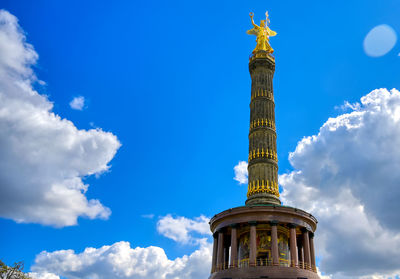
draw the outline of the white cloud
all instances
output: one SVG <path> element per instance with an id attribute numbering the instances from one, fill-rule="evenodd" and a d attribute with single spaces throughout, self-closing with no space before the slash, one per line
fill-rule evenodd
<path id="1" fill-rule="evenodd" d="M 347 101 L 345 101 L 343 105 L 339 106 L 335 106 L 335 109 L 341 110 L 345 111 L 349 109 L 355 111 L 359 110 L 360 108 L 360 103 L 356 102 L 357 103 L 350 103 Z"/>
<path id="2" fill-rule="evenodd" d="M 202 215 L 193 219 L 189 219 L 184 217 L 177 217 L 175 218 L 170 215 L 166 215 L 159 220 L 157 224 L 157 228 L 158 232 L 164 236 L 182 244 L 198 244 L 204 242 L 205 240 L 204 236 L 208 236 L 211 235 L 209 224 L 209 218 Z M 195 234 L 203 236 L 203 237 L 194 236 Z"/>
<path id="3" fill-rule="evenodd" d="M 211 255 L 212 251 L 211 244 L 207 243 L 202 244 L 199 249 L 188 255 L 171 260 L 166 256 L 165 251 L 161 248 L 152 246 L 145 248 L 137 247 L 133 249 L 130 247 L 130 243 L 121 241 L 109 246 L 104 246 L 100 248 L 86 248 L 83 252 L 78 254 L 71 250 L 61 250 L 53 252 L 48 252 L 44 251 L 36 257 L 34 266 L 31 268 L 35 273 L 35 279 L 56 279 L 60 276 L 70 279 L 106 279 L 113 278 L 142 279 L 203 279 L 208 277 L 211 266 Z"/>
<path id="4" fill-rule="evenodd" d="M 363 45 L 365 53 L 369 56 L 374 57 L 378 57 L 382 56 L 386 54 L 393 48 L 396 43 L 397 39 L 397 35 L 391 26 L 384 24 L 375 27 L 369 31 L 364 40 Z"/>
<path id="5" fill-rule="evenodd" d="M 0 152 L 1 156 L 0 165 L 0 216 L 20 222 L 31 222 L 60 227 L 77 224 L 77 218 L 81 216 L 89 218 L 107 218 L 110 214 L 110 210 L 95 199 L 89 200 L 85 196 L 88 186 L 82 181 L 83 177 L 95 174 L 99 174 L 109 169 L 109 163 L 114 156 L 120 144 L 116 136 L 100 129 L 82 130 L 77 129 L 72 122 L 62 118 L 52 112 L 53 105 L 45 96 L 41 95 L 32 87 L 37 79 L 32 69 L 38 57 L 32 46 L 27 43 L 25 36 L 18 24 L 17 18 L 6 11 L 0 9 L 0 127 L 1 131 L 0 140 Z"/>
<path id="6" fill-rule="evenodd" d="M 386 278 L 400 273 L 400 202 L 400 117 L 400 92 L 396 90 L 377 89 L 361 98 L 360 104 L 348 107 L 353 111 L 329 119 L 320 129 L 319 134 L 303 138 L 298 144 L 294 152 L 290 154 L 289 159 L 295 170 L 279 176 L 279 181 L 283 188 L 282 199 L 285 204 L 302 208 L 315 215 L 319 221 L 316 237 L 316 247 L 321 258 L 320 269 L 334 278 Z"/>
<path id="7" fill-rule="evenodd" d="M 239 184 L 246 184 L 248 181 L 248 169 L 247 171 L 248 163 L 245 161 L 239 161 L 239 162 L 234 168 L 235 175 L 234 180 L 235 180 L 239 182 Z"/>
<path id="8" fill-rule="evenodd" d="M 324 274 L 323 276 L 318 267 L 317 268 L 317 273 L 320 279 L 332 279 L 332 276 L 330 275 L 326 275 Z"/>
<path id="9" fill-rule="evenodd" d="M 38 272 L 30 272 L 29 275 L 31 278 L 36 279 L 60 279 L 60 277 L 52 273 L 47 272 L 43 271 L 45 272 L 36 273 Z"/>
<path id="10" fill-rule="evenodd" d="M 82 96 L 77 96 L 79 97 L 74 97 L 69 104 L 72 109 L 77 110 L 83 110 L 83 109 L 85 105 L 85 98 Z"/>

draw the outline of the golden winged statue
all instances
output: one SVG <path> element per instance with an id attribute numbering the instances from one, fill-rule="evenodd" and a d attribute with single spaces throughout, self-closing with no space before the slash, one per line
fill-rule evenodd
<path id="1" fill-rule="evenodd" d="M 269 43 L 269 37 L 271 37 L 277 35 L 277 33 L 269 28 L 270 21 L 269 19 L 268 12 L 266 12 L 266 20 L 261 20 L 260 25 L 261 26 L 259 26 L 255 24 L 253 19 L 254 15 L 251 11 L 250 15 L 253 28 L 247 31 L 247 34 L 251 35 L 255 35 L 257 36 L 256 40 L 257 44 L 253 52 L 254 53 L 261 50 L 263 51 L 267 51 L 269 53 L 273 53 L 274 50 L 272 48 Z"/>

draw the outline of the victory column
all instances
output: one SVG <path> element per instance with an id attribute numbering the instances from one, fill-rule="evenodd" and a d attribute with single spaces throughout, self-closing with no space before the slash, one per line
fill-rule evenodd
<path id="1" fill-rule="evenodd" d="M 260 25 L 254 24 L 253 13 L 249 13 L 253 27 L 247 34 L 256 35 L 257 44 L 250 57 L 249 66 L 251 81 L 249 146 L 248 169 L 248 186 L 247 199 L 244 206 L 229 209 L 214 216 L 210 221 L 210 226 L 214 240 L 211 272 L 210 279 L 281 278 L 299 278 L 320 279 L 316 272 L 313 236 L 316 229 L 317 221 L 312 215 L 302 210 L 287 206 L 282 206 L 279 197 L 277 149 L 276 145 L 275 110 L 273 87 L 273 78 L 275 67 L 275 59 L 273 55 L 273 50 L 269 43 L 269 38 L 278 34 L 269 28 L 270 23 L 267 12 L 265 20 L 261 20 Z"/>

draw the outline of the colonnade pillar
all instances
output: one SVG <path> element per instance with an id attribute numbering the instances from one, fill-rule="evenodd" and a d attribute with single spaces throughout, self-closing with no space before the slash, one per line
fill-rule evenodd
<path id="1" fill-rule="evenodd" d="M 296 227 L 294 224 L 289 224 L 290 232 L 290 248 L 291 262 L 291 266 L 294 267 L 298 267 L 298 257 L 297 246 Z"/>
<path id="2" fill-rule="evenodd" d="M 229 245 L 227 244 L 224 249 L 224 262 L 223 269 L 227 269 L 229 265 Z"/>
<path id="3" fill-rule="evenodd" d="M 212 262 L 212 266 L 211 273 L 212 273 L 216 270 L 217 262 L 217 256 L 218 240 L 218 235 L 216 232 L 213 236 L 213 247 Z"/>
<path id="4" fill-rule="evenodd" d="M 311 262 L 311 266 L 312 270 L 316 272 L 315 254 L 314 245 L 314 240 L 313 242 L 314 236 L 314 234 L 313 233 L 309 233 L 310 239 L 309 237 L 310 245 Z"/>
<path id="5" fill-rule="evenodd" d="M 314 234 L 305 228 L 301 228 L 302 236 L 297 239 L 295 224 L 288 224 L 290 236 L 289 241 L 291 267 L 298 267 L 316 272 L 315 257 L 314 242 L 313 240 Z M 231 238 L 229 244 L 229 239 L 225 239 L 225 234 L 223 228 L 213 235 L 213 239 L 212 268 L 211 272 L 215 272 L 230 267 L 238 267 L 238 249 L 237 224 L 231 224 Z M 249 223 L 250 227 L 249 260 L 249 266 L 257 266 L 257 236 L 256 221 L 253 221 Z M 271 245 L 272 263 L 275 267 L 279 265 L 278 228 L 277 230 L 278 221 L 271 221 Z M 231 248 L 229 253 L 229 247 Z"/>
<path id="6" fill-rule="evenodd" d="M 304 268 L 304 258 L 303 254 L 304 256 L 303 249 L 303 242 L 300 237 L 298 243 L 298 256 L 299 266 L 300 268 Z"/>
<path id="7" fill-rule="evenodd" d="M 256 240 L 256 222 L 249 222 L 250 226 L 250 246 L 249 265 L 251 266 L 256 266 L 257 245 Z"/>
<path id="8" fill-rule="evenodd" d="M 217 270 L 221 270 L 223 266 L 224 260 L 224 234 L 222 230 L 221 229 L 218 233 L 218 241 L 217 264 Z"/>
<path id="9" fill-rule="evenodd" d="M 303 239 L 304 255 L 305 269 L 310 269 L 311 265 L 310 245 L 309 238 L 308 230 L 304 228 L 302 230 Z"/>
<path id="10" fill-rule="evenodd" d="M 231 252 L 230 263 L 230 267 L 236 267 L 238 266 L 237 253 L 238 249 L 237 244 L 237 224 L 233 224 L 232 226 L 231 224 Z"/>
<path id="11" fill-rule="evenodd" d="M 279 265 L 279 257 L 278 244 L 278 240 L 277 227 L 278 223 L 277 221 L 273 221 L 269 224 L 271 224 L 271 245 L 272 261 L 275 266 Z"/>

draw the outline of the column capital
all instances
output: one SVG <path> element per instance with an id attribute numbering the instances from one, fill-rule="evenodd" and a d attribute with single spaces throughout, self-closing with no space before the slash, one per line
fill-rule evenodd
<path id="1" fill-rule="evenodd" d="M 251 226 L 256 226 L 257 225 L 257 221 L 250 221 L 247 223 Z"/>
<path id="2" fill-rule="evenodd" d="M 232 228 L 237 228 L 239 225 L 240 224 L 234 223 L 229 226 Z"/>
<path id="3" fill-rule="evenodd" d="M 280 223 L 276 220 L 273 220 L 269 222 L 271 226 L 276 226 Z"/>
<path id="4" fill-rule="evenodd" d="M 289 223 L 286 225 L 290 228 L 296 228 L 297 226 L 297 225 L 293 223 Z"/>
<path id="5" fill-rule="evenodd" d="M 314 238 L 314 233 L 313 232 L 309 232 L 309 236 L 311 238 L 309 239 Z"/>
<path id="6" fill-rule="evenodd" d="M 302 233 L 308 232 L 308 229 L 304 227 L 302 227 L 301 230 Z"/>

